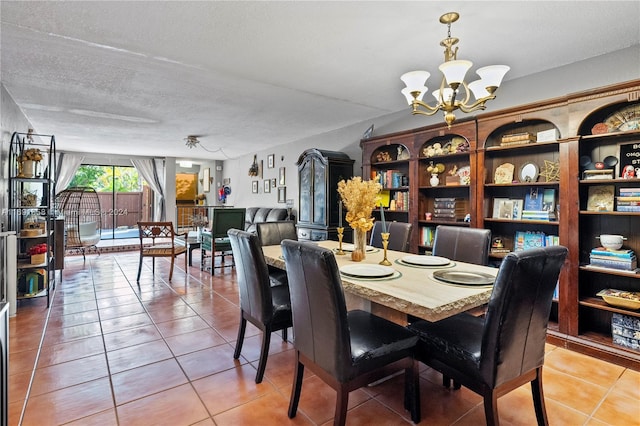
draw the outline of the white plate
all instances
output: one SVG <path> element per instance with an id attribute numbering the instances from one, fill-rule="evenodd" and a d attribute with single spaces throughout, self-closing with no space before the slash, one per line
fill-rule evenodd
<path id="1" fill-rule="evenodd" d="M 410 255 L 402 257 L 402 261 L 408 264 L 414 265 L 425 266 L 446 266 L 451 262 L 448 258 L 436 256 L 418 255 Z"/>
<path id="2" fill-rule="evenodd" d="M 354 249 L 354 244 L 350 243 L 343 243 L 342 246 L 343 251 L 345 251 L 352 252 Z M 374 247 L 367 245 L 365 249 L 367 253 L 368 252 L 372 252 L 376 249 Z"/>
<path id="3" fill-rule="evenodd" d="M 369 264 L 357 264 L 352 265 L 346 265 L 341 267 L 340 270 L 341 273 L 348 276 L 364 278 L 375 278 L 388 277 L 393 275 L 395 271 L 393 268 L 381 265 Z"/>

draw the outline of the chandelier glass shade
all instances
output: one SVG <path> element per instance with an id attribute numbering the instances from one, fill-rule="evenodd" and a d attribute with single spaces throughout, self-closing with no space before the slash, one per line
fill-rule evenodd
<path id="1" fill-rule="evenodd" d="M 486 102 L 495 98 L 495 92 L 500 85 L 505 74 L 509 71 L 510 67 L 503 65 L 495 65 L 479 68 L 476 72 L 480 78 L 468 84 L 464 81 L 466 74 L 473 65 L 471 61 L 457 59 L 458 47 L 454 47 L 460 39 L 451 36 L 451 24 L 459 19 L 459 14 L 455 12 L 450 12 L 440 17 L 440 22 L 448 26 L 448 36 L 439 43 L 445 48 L 444 55 L 446 60 L 438 67 L 443 75 L 439 88 L 431 93 L 437 102 L 432 106 L 422 99 L 428 90 L 426 83 L 431 74 L 426 71 L 411 71 L 402 75 L 401 79 L 407 86 L 401 90 L 412 110 L 412 114 L 432 115 L 439 111 L 443 112 L 446 123 L 450 127 L 456 118 L 454 112 L 458 109 L 465 113 L 486 109 Z"/>

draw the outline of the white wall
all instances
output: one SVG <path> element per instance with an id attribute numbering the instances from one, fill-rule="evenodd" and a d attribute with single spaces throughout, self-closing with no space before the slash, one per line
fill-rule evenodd
<path id="1" fill-rule="evenodd" d="M 345 153 L 355 160 L 354 175 L 361 175 L 361 150 L 359 144 L 363 133 L 371 124 L 375 125 L 373 136 L 387 134 L 426 126 L 444 122 L 440 113 L 430 117 L 412 115 L 408 106 L 405 110 L 382 116 L 370 121 L 359 123 L 327 133 L 280 146 L 277 150 L 261 151 L 254 153 L 266 164 L 268 155 L 275 154 L 275 169 L 269 169 L 265 167 L 262 179 L 248 177 L 248 171 L 253 159 L 253 154 L 238 159 L 225 161 L 223 174 L 224 178 L 231 178 L 232 194 L 227 202 L 239 207 L 262 206 L 277 206 L 277 192 L 263 193 L 263 179 L 276 177 L 279 167 L 286 167 L 286 178 L 287 198 L 293 198 L 296 209 L 298 205 L 298 183 L 296 162 L 300 154 L 305 150 L 311 148 L 340 151 Z M 497 99 L 489 103 L 488 112 L 566 95 L 572 93 L 640 78 L 640 45 L 632 47 L 530 76 L 505 82 L 497 93 Z M 251 194 L 252 180 L 259 180 L 259 194 Z"/>

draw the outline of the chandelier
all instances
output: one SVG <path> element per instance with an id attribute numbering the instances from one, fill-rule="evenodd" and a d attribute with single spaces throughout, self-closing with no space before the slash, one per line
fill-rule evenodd
<path id="1" fill-rule="evenodd" d="M 443 111 L 445 121 L 449 128 L 456 119 L 454 111 L 458 109 L 465 113 L 486 109 L 485 103 L 489 100 L 495 99 L 494 93 L 500 85 L 503 78 L 510 68 L 505 65 L 495 65 L 479 68 L 476 72 L 481 78 L 468 84 L 464 81 L 465 75 L 472 66 L 473 62 L 466 60 L 458 60 L 457 56 L 459 39 L 451 36 L 451 24 L 459 19 L 459 14 L 455 12 L 450 12 L 441 16 L 439 20 L 441 24 L 446 24 L 448 29 L 447 38 L 443 39 L 439 44 L 445 48 L 444 52 L 445 60 L 438 68 L 444 74 L 439 89 L 432 93 L 437 102 L 433 107 L 422 100 L 427 91 L 426 82 L 430 75 L 428 71 L 413 71 L 405 73 L 400 78 L 407 85 L 401 92 L 406 98 L 408 103 L 412 108 L 412 114 L 432 115 L 441 110 Z M 472 92 L 475 101 L 470 100 Z M 461 99 L 462 90 L 465 96 Z"/>

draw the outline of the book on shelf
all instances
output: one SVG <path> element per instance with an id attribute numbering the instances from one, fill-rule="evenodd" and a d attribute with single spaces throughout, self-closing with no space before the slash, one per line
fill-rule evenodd
<path id="1" fill-rule="evenodd" d="M 628 205 L 618 205 L 616 209 L 616 211 L 621 212 L 640 212 L 640 205 L 636 205 L 632 206 Z"/>
<path id="2" fill-rule="evenodd" d="M 627 188 L 620 188 L 619 191 L 619 195 L 623 197 L 629 196 L 630 197 L 640 197 L 640 188 L 636 188 L 631 187 Z"/>
<path id="3" fill-rule="evenodd" d="M 537 211 L 531 210 L 522 210 L 521 220 L 531 220 L 548 221 L 552 221 L 556 219 L 555 212 L 542 210 Z"/>
<path id="4" fill-rule="evenodd" d="M 520 251 L 532 248 L 559 245 L 559 237 L 556 235 L 546 234 L 542 232 L 526 231 L 516 231 L 514 241 L 514 251 Z"/>
<path id="5" fill-rule="evenodd" d="M 527 132 L 521 132 L 523 133 L 506 134 L 501 137 L 501 144 L 505 144 L 521 142 L 522 143 L 536 142 L 537 136 L 531 133 Z"/>
<path id="6" fill-rule="evenodd" d="M 600 256 L 596 255 L 590 255 L 590 264 L 592 265 L 606 267 L 614 269 L 627 270 L 633 270 L 637 268 L 637 259 L 635 256 L 631 258 L 627 259 L 611 257 Z"/>
<path id="7" fill-rule="evenodd" d="M 531 188 L 525 196 L 523 209 L 526 211 L 543 211 L 543 193 L 537 188 Z"/>
<path id="8" fill-rule="evenodd" d="M 454 199 L 449 198 L 445 199 L 439 198 L 435 198 L 434 201 L 434 208 L 456 208 L 456 206 L 462 202 L 462 198 L 452 198 Z"/>
<path id="9" fill-rule="evenodd" d="M 603 247 L 596 247 L 591 250 L 591 254 L 594 255 L 625 258 L 628 259 L 635 256 L 635 252 L 630 249 L 622 249 L 616 250 Z"/>
<path id="10" fill-rule="evenodd" d="M 551 188 L 543 189 L 542 204 L 542 210 L 553 212 L 555 211 L 556 201 L 556 190 Z"/>
<path id="11" fill-rule="evenodd" d="M 629 271 L 616 269 L 600 266 L 589 264 L 588 264 L 584 267 L 591 269 L 604 272 L 609 272 L 614 271 L 618 273 L 633 275 L 640 273 L 640 269 L 637 268 Z"/>

